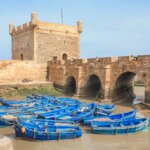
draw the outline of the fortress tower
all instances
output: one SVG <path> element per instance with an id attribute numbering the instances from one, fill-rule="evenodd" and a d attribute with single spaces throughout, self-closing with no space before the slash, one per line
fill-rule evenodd
<path id="1" fill-rule="evenodd" d="M 39 21 L 36 13 L 32 13 L 31 16 L 31 20 L 30 22 L 18 27 L 14 27 L 14 25 L 10 24 L 9 27 L 9 32 L 12 38 L 12 59 L 15 60 L 33 60 L 36 62 L 40 63 L 44 63 L 51 60 L 57 60 L 79 58 L 80 56 L 80 33 L 81 33 L 83 29 L 83 25 L 81 21 L 77 21 L 77 26 L 74 27 L 61 24 L 51 23 Z"/>

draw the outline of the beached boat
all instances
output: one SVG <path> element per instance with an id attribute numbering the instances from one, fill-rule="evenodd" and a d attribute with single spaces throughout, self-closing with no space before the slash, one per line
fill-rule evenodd
<path id="1" fill-rule="evenodd" d="M 65 123 L 66 124 L 61 123 L 57 124 L 51 124 L 51 122 L 42 122 L 42 124 L 39 120 L 37 124 L 37 122 L 23 122 L 19 120 L 15 127 L 15 129 L 16 137 L 20 137 L 28 139 L 37 140 L 42 140 L 40 141 L 47 140 L 57 140 L 72 139 L 77 138 L 82 136 L 82 131 L 80 127 L 73 125 Z"/>
<path id="2" fill-rule="evenodd" d="M 120 121 L 110 122 L 106 121 L 105 123 L 105 121 L 101 122 L 93 121 L 91 127 L 92 125 L 92 130 L 94 133 L 105 134 L 124 134 L 133 133 L 144 130 L 144 129 L 148 128 L 149 124 L 149 119 L 147 118 L 139 118 L 141 119 L 136 119 Z"/>
<path id="3" fill-rule="evenodd" d="M 35 100 L 18 100 L 20 101 L 12 100 L 1 100 L 2 105 L 12 107 L 26 106 L 28 106 L 32 103 L 33 105 L 35 102 Z"/>
<path id="4" fill-rule="evenodd" d="M 20 114 L 16 114 L 12 115 L 8 114 L 4 114 L 0 116 L 0 127 L 4 127 L 8 126 L 6 127 L 14 125 L 17 121 L 19 117 L 22 117 L 30 119 L 28 118 L 34 118 L 36 117 L 32 115 Z"/>
<path id="5" fill-rule="evenodd" d="M 66 114 L 75 112 L 80 109 L 80 105 L 72 105 L 72 106 L 60 108 L 61 109 L 55 109 L 51 111 L 39 113 L 38 116 L 38 118 L 48 119 L 52 119 L 56 120 L 60 115 L 66 115 Z"/>
<path id="6" fill-rule="evenodd" d="M 88 104 L 84 106 L 83 106 L 77 111 L 73 113 L 73 112 L 65 114 L 65 115 L 63 114 L 56 118 L 59 120 L 61 120 L 74 121 L 75 123 L 79 123 L 83 121 L 84 119 L 85 118 L 90 116 L 94 116 L 95 108 L 96 110 L 96 104 L 94 103 L 90 103 L 92 104 Z"/>
<path id="7" fill-rule="evenodd" d="M 108 104 L 103 104 L 105 105 L 97 105 L 97 108 L 95 113 L 97 114 L 95 115 L 110 115 L 116 108 L 116 107 L 113 103 L 112 105 Z"/>
<path id="8" fill-rule="evenodd" d="M 109 115 L 110 116 L 94 116 L 86 117 L 84 120 L 84 125 L 87 126 L 91 126 L 92 121 L 99 122 L 106 121 L 104 122 L 109 121 L 118 121 L 125 120 L 134 119 L 136 116 L 136 110 L 132 110 L 132 111 L 122 113 Z"/>

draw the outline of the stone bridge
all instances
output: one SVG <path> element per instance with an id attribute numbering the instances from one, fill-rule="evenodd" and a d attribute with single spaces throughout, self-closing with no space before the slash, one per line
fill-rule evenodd
<path id="1" fill-rule="evenodd" d="M 55 86 L 62 89 L 65 93 L 70 94 L 76 94 L 81 97 L 86 97 L 93 98 L 91 97 L 109 98 L 118 99 L 129 98 L 134 96 L 133 83 L 135 76 L 139 80 L 144 81 L 145 91 L 145 102 L 150 102 L 150 55 L 141 56 L 133 57 L 132 56 L 118 57 L 99 58 L 91 59 L 81 59 L 57 61 L 52 61 L 48 62 L 49 70 L 48 68 L 49 76 L 49 80 L 54 83 Z"/>

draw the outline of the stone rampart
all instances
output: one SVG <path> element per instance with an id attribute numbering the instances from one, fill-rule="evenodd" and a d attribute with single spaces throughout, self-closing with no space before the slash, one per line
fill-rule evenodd
<path id="1" fill-rule="evenodd" d="M 38 64 L 32 61 L 0 61 L 0 84 L 7 83 L 21 82 L 24 80 L 37 81 L 46 81 L 47 73 L 47 64 Z"/>

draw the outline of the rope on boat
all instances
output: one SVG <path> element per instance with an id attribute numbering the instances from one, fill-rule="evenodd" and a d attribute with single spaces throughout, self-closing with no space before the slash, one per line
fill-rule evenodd
<path id="1" fill-rule="evenodd" d="M 129 130 L 128 126 L 127 125 L 126 132 L 128 135 Z"/>
<path id="2" fill-rule="evenodd" d="M 47 127 L 45 130 L 46 136 L 47 134 L 47 139 L 49 139 L 50 135 L 49 136 L 50 132 L 49 134 Z"/>
<path id="3" fill-rule="evenodd" d="M 61 132 L 57 131 L 58 135 L 58 140 L 60 140 L 60 133 Z"/>
<path id="4" fill-rule="evenodd" d="M 122 115 L 123 120 L 124 120 L 124 116 L 125 117 L 123 112 L 121 113 Z"/>
<path id="5" fill-rule="evenodd" d="M 34 133 L 34 140 L 36 137 L 36 128 L 33 129 Z"/>
<path id="6" fill-rule="evenodd" d="M 73 138 L 76 138 L 76 131 L 74 131 Z"/>
<path id="7" fill-rule="evenodd" d="M 114 134 L 118 133 L 117 132 L 117 126 L 115 129 L 115 133 Z"/>

